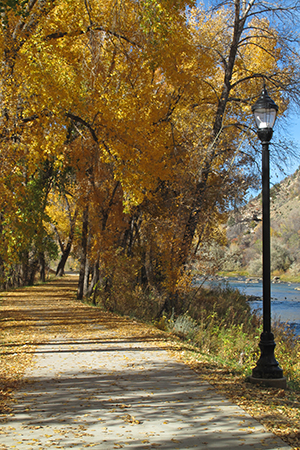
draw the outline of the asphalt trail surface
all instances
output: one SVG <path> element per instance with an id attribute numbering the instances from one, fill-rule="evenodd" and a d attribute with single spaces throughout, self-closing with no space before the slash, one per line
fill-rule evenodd
<path id="1" fill-rule="evenodd" d="M 76 449 L 93 448 L 107 450 L 122 448 L 127 449 L 230 449 L 259 450 L 291 449 L 288 445 L 266 429 L 242 409 L 218 394 L 214 388 L 187 366 L 177 360 L 153 339 L 136 335 L 122 336 L 111 328 L 91 320 L 90 328 L 94 328 L 94 338 L 88 333 L 81 332 L 78 338 L 66 333 L 57 334 L 49 342 L 38 345 L 34 357 L 34 363 L 26 372 L 24 385 L 16 394 L 12 413 L 0 427 L 0 449 Z M 43 312 L 39 303 L 39 326 L 48 327 L 51 321 L 50 316 L 45 317 L 45 323 L 41 319 Z M 49 303 L 44 306 L 49 313 Z M 89 324 L 85 317 L 87 329 Z"/>

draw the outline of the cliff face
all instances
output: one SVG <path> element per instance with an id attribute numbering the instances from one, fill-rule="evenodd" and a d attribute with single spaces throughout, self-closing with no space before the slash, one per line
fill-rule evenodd
<path id="1" fill-rule="evenodd" d="M 289 271 L 291 275 L 296 275 L 300 274 L 300 167 L 294 174 L 286 178 L 281 182 L 273 186 L 270 191 L 271 205 L 271 267 L 274 274 Z M 247 205 L 235 211 L 230 214 L 226 229 L 228 242 L 224 257 L 224 270 L 235 270 L 246 269 L 252 275 L 261 276 L 262 218 L 262 202 L 261 195 L 260 195 L 249 201 Z"/>

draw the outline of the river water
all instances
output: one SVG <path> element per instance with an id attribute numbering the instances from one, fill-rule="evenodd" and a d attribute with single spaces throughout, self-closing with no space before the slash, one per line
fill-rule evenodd
<path id="1" fill-rule="evenodd" d="M 280 320 L 281 322 L 288 323 L 295 327 L 296 332 L 300 337 L 300 284 L 292 283 L 286 283 L 280 282 L 280 283 L 271 283 L 271 314 L 272 320 Z M 230 278 L 225 280 L 228 284 L 228 285 L 234 288 L 238 288 L 243 293 L 248 296 L 258 297 L 262 298 L 262 281 L 255 280 L 248 282 L 243 278 Z M 256 310 L 262 313 L 262 299 L 258 300 L 254 300 L 250 301 L 251 310 Z"/>

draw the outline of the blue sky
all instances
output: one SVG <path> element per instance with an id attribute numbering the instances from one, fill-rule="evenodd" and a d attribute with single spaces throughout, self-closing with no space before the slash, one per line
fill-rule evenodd
<path id="1" fill-rule="evenodd" d="M 288 158 L 288 165 L 283 166 L 282 171 L 279 170 L 275 163 L 272 162 L 272 157 L 270 157 L 270 187 L 275 184 L 278 183 L 288 176 L 292 174 L 299 168 L 300 164 L 300 115 L 298 116 L 295 114 L 291 115 L 289 125 L 285 122 L 284 127 L 280 127 L 280 116 L 276 122 L 274 128 L 273 141 L 278 137 L 277 133 L 279 133 L 279 128 L 284 128 L 280 130 L 280 139 L 282 140 L 286 138 L 289 141 L 293 140 L 294 144 L 294 152 L 295 156 Z M 250 189 L 246 196 L 246 200 L 257 195 L 261 192 L 261 188 L 257 189 Z M 284 132 L 288 125 L 289 129 L 289 132 Z M 272 147 L 270 147 L 270 152 L 272 152 Z"/>
<path id="2" fill-rule="evenodd" d="M 297 170 L 300 165 L 300 117 L 293 116 L 293 123 L 290 127 L 290 131 L 287 137 L 289 140 L 293 140 L 298 147 L 294 148 L 295 157 L 291 158 L 288 165 L 283 167 L 283 172 L 279 171 L 277 166 L 272 162 L 272 158 L 270 158 L 270 187 L 275 184 L 278 183 L 288 176 L 292 174 Z M 255 197 L 261 192 L 261 188 L 257 189 L 250 189 L 247 194 L 245 198 L 247 202 L 250 198 Z M 276 121 L 275 125 L 273 138 L 276 138 L 276 124 L 278 128 L 278 124 L 279 125 Z M 280 138 L 284 139 L 285 136 L 281 129 Z M 272 146 L 269 150 L 272 151 Z M 276 120 L 279 121 L 280 117 Z"/>
<path id="3" fill-rule="evenodd" d="M 289 127 L 289 131 L 286 135 L 287 140 L 292 140 L 295 144 L 294 153 L 296 153 L 295 157 L 292 157 L 289 162 L 288 166 L 284 167 L 283 166 L 284 172 L 283 174 L 277 172 L 279 171 L 274 168 L 276 167 L 272 167 L 272 161 L 270 167 L 271 179 L 271 183 L 274 184 L 279 182 L 287 176 L 293 174 L 297 170 L 300 165 L 300 116 L 294 114 L 293 116 L 291 115 L 290 119 L 291 121 Z M 279 123 L 275 123 L 274 132 L 274 137 L 276 137 L 276 124 L 278 127 Z M 285 135 L 281 129 L 280 137 L 283 139 L 285 138 Z M 280 122 L 280 117 L 276 120 Z"/>

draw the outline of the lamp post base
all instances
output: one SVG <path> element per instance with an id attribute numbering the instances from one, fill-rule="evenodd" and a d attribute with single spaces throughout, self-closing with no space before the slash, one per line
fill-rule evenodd
<path id="1" fill-rule="evenodd" d="M 273 387 L 281 389 L 286 389 L 287 385 L 286 382 L 287 381 L 285 377 L 272 379 L 273 378 L 256 378 L 252 376 L 251 375 L 248 379 L 250 383 L 260 385 L 267 387 Z"/>
<path id="2" fill-rule="evenodd" d="M 283 375 L 283 372 L 274 356 L 274 350 L 276 345 L 274 341 L 274 337 L 273 333 L 269 332 L 262 332 L 259 345 L 261 351 L 261 355 L 258 361 L 256 367 L 252 371 L 252 375 L 249 379 L 250 382 L 254 384 L 263 384 L 269 386 L 282 388 L 286 388 L 286 379 Z"/>

